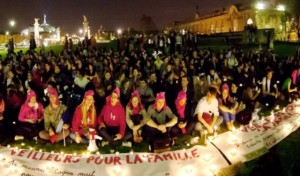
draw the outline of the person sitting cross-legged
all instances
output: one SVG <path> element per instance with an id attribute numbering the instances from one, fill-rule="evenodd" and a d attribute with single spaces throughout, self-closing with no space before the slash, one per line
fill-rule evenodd
<path id="1" fill-rule="evenodd" d="M 137 143 L 140 143 L 143 139 L 141 135 L 142 135 L 142 129 L 149 119 L 149 117 L 142 104 L 138 91 L 134 91 L 131 95 L 131 99 L 129 103 L 127 104 L 126 109 L 126 121 L 129 128 L 130 129 L 132 130 L 133 136 L 133 141 Z"/>
<path id="2" fill-rule="evenodd" d="M 84 97 L 82 102 L 76 109 L 73 116 L 72 123 L 72 131 L 70 135 L 71 139 L 72 139 L 77 143 L 88 143 L 89 141 L 89 128 L 91 128 L 96 129 L 97 125 L 96 109 L 94 103 L 94 92 L 93 90 L 89 90 L 85 92 Z"/>
<path id="3" fill-rule="evenodd" d="M 236 116 L 238 105 L 237 101 L 236 101 L 230 96 L 229 91 L 229 87 L 227 83 L 226 83 L 222 85 L 221 92 L 221 96 L 219 99 L 219 106 L 220 112 L 224 119 L 226 123 L 227 127 L 228 130 L 232 130 L 234 127 L 234 123 Z"/>
<path id="4" fill-rule="evenodd" d="M 201 133 L 206 129 L 211 135 L 214 131 L 214 127 L 218 128 L 223 121 L 223 120 L 219 115 L 218 105 L 218 101 L 216 97 L 217 93 L 217 89 L 214 87 L 209 87 L 207 94 L 205 97 L 201 98 L 196 107 L 195 111 L 194 116 L 198 122 L 196 125 L 195 129 L 200 131 Z"/>
<path id="5" fill-rule="evenodd" d="M 103 146 L 107 144 L 109 144 L 113 147 L 121 145 L 129 147 L 131 147 L 131 142 L 129 141 L 132 137 L 132 133 L 126 133 L 126 122 L 125 111 L 119 100 L 120 96 L 120 90 L 117 86 L 112 92 L 110 96 L 106 97 L 106 103 L 102 109 L 100 115 L 98 116 L 99 134 L 103 139 L 101 146 L 102 145 Z"/>
<path id="6" fill-rule="evenodd" d="M 277 104 L 278 98 L 280 94 L 277 84 L 278 84 L 275 79 L 273 75 L 273 71 L 271 69 L 267 69 L 266 71 L 266 75 L 262 80 L 262 96 L 260 100 L 260 101 L 263 105 L 273 107 Z"/>
<path id="7" fill-rule="evenodd" d="M 143 131 L 143 137 L 144 135 L 147 139 L 151 147 L 152 152 L 154 148 L 162 148 L 169 147 L 172 143 L 173 142 L 171 138 L 170 132 L 172 127 L 176 125 L 178 121 L 178 119 L 173 113 L 166 103 L 165 96 L 164 92 L 161 92 L 156 95 L 155 103 L 152 105 L 150 105 L 147 112 L 150 118 L 147 122 Z"/>
<path id="8" fill-rule="evenodd" d="M 64 139 L 69 136 L 70 133 L 69 126 L 67 123 L 69 119 L 69 113 L 68 113 L 66 105 L 60 103 L 57 91 L 56 92 L 55 88 L 50 87 L 49 89 L 48 87 L 48 94 L 50 102 L 50 104 L 45 108 L 44 115 L 44 130 L 40 131 L 39 135 L 41 139 L 48 140 L 52 143 L 56 143 L 63 140 Z"/>
<path id="9" fill-rule="evenodd" d="M 177 100 L 176 98 L 175 103 L 176 111 L 173 113 L 178 117 L 178 121 L 177 125 L 173 126 L 171 130 L 172 137 L 177 137 L 185 135 L 191 135 L 195 125 L 195 122 L 191 114 L 191 109 L 188 103 L 187 102 L 187 95 L 185 91 L 180 91 L 177 96 Z"/>
<path id="10" fill-rule="evenodd" d="M 26 100 L 21 107 L 19 114 L 18 119 L 19 120 L 17 125 L 16 132 L 15 140 L 26 138 L 24 139 L 32 139 L 38 136 L 39 132 L 40 131 L 42 127 L 42 123 L 41 123 L 43 119 L 44 111 L 43 107 L 41 103 L 37 102 L 36 94 L 33 90 L 29 90 L 27 94 L 27 96 Z"/>

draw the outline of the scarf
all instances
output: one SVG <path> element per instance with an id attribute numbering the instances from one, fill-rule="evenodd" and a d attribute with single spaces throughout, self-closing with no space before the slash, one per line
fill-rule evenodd
<path id="1" fill-rule="evenodd" d="M 292 81 L 294 85 L 296 84 L 297 70 L 294 70 L 291 75 Z"/>
<path id="2" fill-rule="evenodd" d="M 185 105 L 181 106 L 179 102 L 181 101 L 179 100 L 186 99 L 186 92 L 182 91 L 181 90 L 178 94 L 176 101 L 175 99 L 175 103 L 177 111 L 177 112 L 182 120 L 183 118 L 184 120 L 185 113 L 184 115 L 185 109 L 186 106 Z"/>

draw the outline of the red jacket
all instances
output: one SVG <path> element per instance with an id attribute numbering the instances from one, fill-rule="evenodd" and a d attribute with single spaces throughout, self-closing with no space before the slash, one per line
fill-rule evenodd
<path id="1" fill-rule="evenodd" d="M 95 117 L 93 122 L 90 120 L 93 118 L 87 119 L 86 125 L 83 124 L 82 119 L 82 113 L 81 106 L 80 106 L 78 107 L 77 107 L 74 113 L 72 121 L 72 130 L 74 133 L 77 132 L 82 136 L 84 133 L 84 129 L 87 128 L 92 128 L 96 129 L 97 125 L 97 118 Z M 91 117 L 91 112 L 87 112 L 87 117 Z"/>

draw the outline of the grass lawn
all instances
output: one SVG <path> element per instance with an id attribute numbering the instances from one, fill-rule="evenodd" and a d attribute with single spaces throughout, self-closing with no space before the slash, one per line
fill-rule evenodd
<path id="1" fill-rule="evenodd" d="M 110 43 L 97 43 L 98 47 L 102 48 L 111 49 L 114 51 L 117 51 L 117 41 L 115 40 L 113 41 L 108 42 Z M 54 46 L 49 46 L 45 47 L 46 54 L 47 53 L 51 50 L 53 50 L 56 55 L 57 55 L 62 51 L 63 47 L 63 45 L 52 45 Z M 0 55 L 3 57 L 1 58 L 6 58 L 7 52 L 7 50 L 0 50 Z M 28 51 L 28 48 L 24 48 L 20 49 L 14 49 L 15 53 L 20 52 L 18 51 L 22 50 L 24 54 L 25 53 Z M 40 49 L 39 47 L 34 51 L 39 52 L 40 52 L 41 47 Z M 76 46 L 77 45 L 74 45 L 74 49 Z"/>

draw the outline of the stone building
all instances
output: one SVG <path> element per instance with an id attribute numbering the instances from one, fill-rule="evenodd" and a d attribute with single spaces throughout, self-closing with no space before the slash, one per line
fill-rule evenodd
<path id="1" fill-rule="evenodd" d="M 222 33 L 243 31 L 250 28 L 261 29 L 265 29 L 274 28 L 275 34 L 275 39 L 283 40 L 287 34 L 287 23 L 285 10 L 284 6 L 272 4 L 262 3 L 261 4 L 251 5 L 231 5 L 224 9 L 218 10 L 211 14 L 201 16 L 197 11 L 193 20 L 187 21 L 175 22 L 171 29 L 179 31 L 189 31 L 195 33 L 204 35 L 205 34 L 209 35 L 217 33 Z"/>

